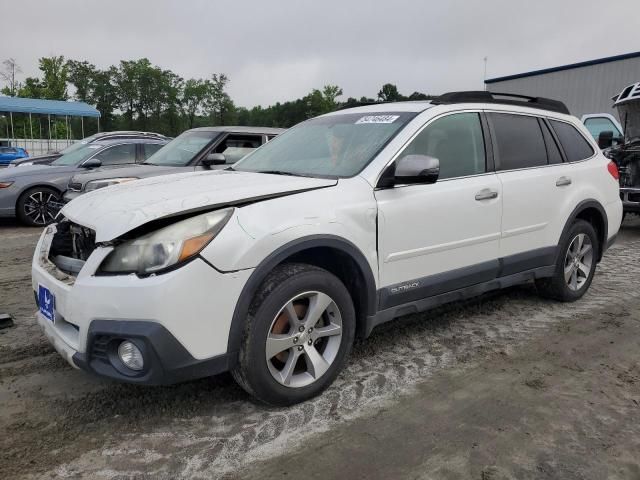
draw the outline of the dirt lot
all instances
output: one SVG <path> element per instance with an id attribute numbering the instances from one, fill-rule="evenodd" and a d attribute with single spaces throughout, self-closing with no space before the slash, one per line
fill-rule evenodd
<path id="1" fill-rule="evenodd" d="M 0 333 L 0 478 L 295 478 L 303 474 L 311 478 L 472 478 L 476 479 L 533 478 L 640 478 L 640 220 L 627 221 L 620 240 L 600 264 L 590 292 L 580 301 L 570 305 L 540 300 L 530 284 L 391 323 L 377 329 L 369 340 L 356 346 L 345 372 L 322 397 L 289 409 L 272 409 L 254 404 L 226 375 L 171 387 L 145 388 L 111 383 L 72 369 L 49 347 L 33 320 L 34 305 L 29 276 L 30 258 L 39 232 L 7 222 L 0 223 L 0 311 L 13 314 L 17 325 Z"/>

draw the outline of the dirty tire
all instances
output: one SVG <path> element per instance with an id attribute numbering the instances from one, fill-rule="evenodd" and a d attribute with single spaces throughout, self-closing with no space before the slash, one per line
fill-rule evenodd
<path id="1" fill-rule="evenodd" d="M 261 284 L 251 304 L 241 343 L 238 362 L 231 373 L 239 385 L 250 394 L 262 402 L 274 406 L 287 406 L 307 400 L 319 394 L 331 384 L 342 369 L 351 350 L 355 334 L 356 318 L 352 299 L 344 284 L 333 274 L 323 269 L 306 264 L 296 263 L 288 263 L 276 267 Z M 266 343 L 274 321 L 285 304 L 298 295 L 310 291 L 317 291 L 329 296 L 339 310 L 342 322 L 342 335 L 335 357 L 327 370 L 309 385 L 292 387 L 279 383 L 272 374 L 266 358 Z"/>
<path id="2" fill-rule="evenodd" d="M 17 202 L 16 207 L 16 214 L 20 222 L 28 226 L 42 227 L 54 222 L 53 221 L 58 212 L 52 207 L 47 206 L 50 201 L 60 202 L 61 198 L 60 193 L 54 189 L 46 187 L 34 187 L 22 193 Z M 34 215 L 29 215 L 28 211 L 31 211 L 29 205 L 39 198 L 44 203 L 45 207 L 43 212 L 34 218 Z"/>
<path id="3" fill-rule="evenodd" d="M 588 290 L 594 275 L 601 247 L 595 230 L 591 224 L 584 220 L 575 220 L 571 227 L 561 239 L 559 246 L 559 252 L 555 267 L 554 275 L 548 278 L 536 279 L 535 284 L 538 292 L 541 296 L 565 302 L 571 302 L 580 299 Z M 573 240 L 580 234 L 586 235 L 589 239 L 593 248 L 593 258 L 590 267 L 589 273 L 584 283 L 579 289 L 575 290 L 570 289 L 565 278 L 565 260 L 569 249 Z"/>

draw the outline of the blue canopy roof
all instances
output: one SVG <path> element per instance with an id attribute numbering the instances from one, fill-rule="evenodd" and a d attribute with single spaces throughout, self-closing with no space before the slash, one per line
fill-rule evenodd
<path id="1" fill-rule="evenodd" d="M 4 96 L 0 96 L 0 112 L 43 114 L 71 116 L 94 117 L 100 117 L 100 111 L 83 102 L 78 102 L 38 99 L 12 97 Z"/>

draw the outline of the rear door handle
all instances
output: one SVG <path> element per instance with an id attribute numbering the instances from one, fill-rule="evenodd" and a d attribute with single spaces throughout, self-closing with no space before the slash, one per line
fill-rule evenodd
<path id="1" fill-rule="evenodd" d="M 572 181 L 569 177 L 563 176 L 556 181 L 556 186 L 559 187 L 571 185 Z"/>
<path id="2" fill-rule="evenodd" d="M 494 199 L 498 197 L 498 192 L 496 191 L 491 190 L 487 188 L 480 191 L 475 195 L 475 200 L 480 201 L 485 200 Z"/>

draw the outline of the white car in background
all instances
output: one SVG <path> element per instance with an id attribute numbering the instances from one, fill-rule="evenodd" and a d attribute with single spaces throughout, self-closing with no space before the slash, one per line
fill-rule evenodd
<path id="1" fill-rule="evenodd" d="M 601 149 L 607 148 L 614 144 L 620 144 L 624 142 L 623 128 L 616 118 L 612 115 L 607 113 L 598 113 L 596 114 L 587 114 L 582 116 L 581 120 L 591 135 L 598 144 Z"/>
<path id="2" fill-rule="evenodd" d="M 56 349 L 74 366 L 110 378 L 140 384 L 168 383 L 230 371 L 241 386 L 260 400 L 273 405 L 289 405 L 321 393 L 343 369 L 355 337 L 366 337 L 374 327 L 393 318 L 532 280 L 542 295 L 564 301 L 576 301 L 589 289 L 598 262 L 617 234 L 622 215 L 616 166 L 603 155 L 585 127 L 558 102 L 544 99 L 499 99 L 486 92 L 458 92 L 431 101 L 379 104 L 334 112 L 297 125 L 255 151 L 227 170 L 194 172 L 146 179 L 90 192 L 65 206 L 59 223 L 44 230 L 33 257 L 32 282 L 39 308 L 37 320 Z"/>

